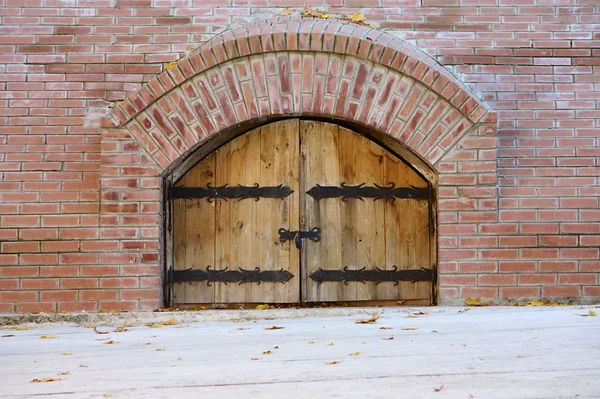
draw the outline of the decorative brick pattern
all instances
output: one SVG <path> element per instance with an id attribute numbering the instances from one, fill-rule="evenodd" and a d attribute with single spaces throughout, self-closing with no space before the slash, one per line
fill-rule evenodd
<path id="1" fill-rule="evenodd" d="M 432 164 L 439 174 L 439 209 L 440 303 L 463 303 L 466 296 L 480 296 L 501 302 L 540 298 L 593 302 L 599 300 L 600 192 L 598 178 L 600 115 L 598 111 L 600 6 L 593 0 L 532 1 L 517 4 L 512 1 L 431 0 L 389 1 L 327 0 L 331 15 L 362 12 L 381 29 L 375 31 L 339 21 L 251 18 L 257 11 L 278 13 L 279 7 L 299 8 L 306 3 L 262 0 L 243 5 L 226 0 L 106 0 L 93 2 L 69 2 L 45 0 L 0 0 L 0 312 L 150 309 L 159 305 L 162 296 L 158 254 L 159 173 L 194 144 L 238 121 L 292 112 L 361 120 L 363 124 L 393 135 Z M 205 43 L 167 72 L 161 73 L 166 62 L 178 60 L 190 44 Z M 124 99 L 103 122 L 114 126 L 101 132 L 100 123 L 110 104 Z M 231 25 L 232 29 L 215 36 L 215 31 Z"/>

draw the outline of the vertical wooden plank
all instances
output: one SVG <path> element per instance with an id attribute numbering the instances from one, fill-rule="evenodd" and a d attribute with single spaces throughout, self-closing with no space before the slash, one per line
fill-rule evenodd
<path id="1" fill-rule="evenodd" d="M 353 269 L 365 269 L 385 268 L 385 201 L 366 198 L 362 201 L 358 199 L 349 199 L 341 204 L 343 225 L 342 236 L 342 266 L 347 266 Z M 339 140 L 339 148 L 341 181 L 354 186 L 361 184 L 367 186 L 384 185 L 384 172 L 382 167 L 385 151 L 382 147 L 362 136 L 350 130 L 340 127 Z M 345 286 L 345 300 L 373 300 L 394 299 L 394 297 L 386 297 L 384 289 L 378 290 L 377 284 L 373 282 L 351 284 Z M 383 288 L 388 283 L 383 283 L 379 285 Z"/>
<path id="2" fill-rule="evenodd" d="M 262 127 L 260 137 L 261 159 L 260 177 L 261 185 L 268 186 L 277 186 L 281 184 L 288 186 L 294 191 L 291 195 L 283 199 L 275 198 L 262 198 L 257 209 L 257 219 L 260 229 L 260 234 L 257 244 L 260 250 L 259 259 L 261 263 L 261 270 L 289 270 L 295 277 L 285 283 L 277 283 L 261 284 L 260 297 L 255 299 L 262 302 L 285 303 L 298 302 L 300 286 L 299 263 L 299 251 L 292 242 L 280 243 L 278 231 L 281 227 L 291 230 L 299 230 L 299 206 L 298 202 L 299 194 L 299 119 L 293 119 L 270 124 Z"/>
<path id="3" fill-rule="evenodd" d="M 313 121 L 300 121 L 301 147 L 301 156 L 303 160 L 304 183 L 303 194 L 304 205 L 301 217 L 301 230 L 308 230 L 316 226 L 321 227 L 321 241 L 317 243 L 306 242 L 303 252 L 302 266 L 306 285 L 304 300 L 309 301 L 339 301 L 344 300 L 344 290 L 343 283 L 333 282 L 325 282 L 318 284 L 307 276 L 321 268 L 326 269 L 337 269 L 341 268 L 342 240 L 341 210 L 340 199 L 326 199 L 316 200 L 304 193 L 317 184 L 324 185 L 340 185 L 340 171 L 338 150 L 339 126 Z"/>
<path id="4" fill-rule="evenodd" d="M 215 267 L 215 210 L 214 203 L 210 203 L 205 199 L 184 199 L 186 207 L 186 268 L 206 270 L 208 266 Z M 209 184 L 214 185 L 215 181 L 215 154 L 211 153 L 186 174 L 188 187 L 205 187 Z M 186 282 L 185 303 L 210 303 L 214 301 L 214 286 L 210 286 L 205 282 Z"/>
<path id="5" fill-rule="evenodd" d="M 430 251 L 429 220 L 428 205 L 427 201 L 410 199 L 397 199 L 393 202 L 386 201 L 386 264 L 389 268 L 394 264 L 399 270 L 416 269 L 423 267 L 431 268 Z M 427 182 L 404 162 L 393 155 L 388 153 L 384 161 L 387 180 L 401 186 L 428 187 Z M 431 294 L 431 282 L 402 282 L 398 285 L 397 299 L 429 299 Z"/>
<path id="6" fill-rule="evenodd" d="M 173 235 L 173 266 L 174 270 L 181 270 L 186 269 L 186 210 L 185 199 L 173 199 L 173 219 L 172 223 Z M 173 291 L 173 305 L 185 303 L 186 299 L 186 288 L 185 283 L 174 283 L 172 287 Z M 179 187 L 186 185 L 186 178 L 185 176 L 174 184 Z"/>

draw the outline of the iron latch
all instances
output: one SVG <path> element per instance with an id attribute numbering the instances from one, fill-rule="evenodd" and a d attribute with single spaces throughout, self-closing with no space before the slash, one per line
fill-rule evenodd
<path id="1" fill-rule="evenodd" d="M 289 240 L 294 239 L 296 248 L 301 249 L 302 247 L 302 239 L 308 239 L 314 242 L 319 242 L 321 239 L 321 231 L 319 227 L 315 227 L 308 231 L 291 231 L 282 227 L 278 230 L 279 236 L 279 240 L 283 243 Z"/>

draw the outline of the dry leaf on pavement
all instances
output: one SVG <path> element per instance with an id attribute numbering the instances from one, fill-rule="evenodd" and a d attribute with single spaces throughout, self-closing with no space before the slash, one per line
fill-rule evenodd
<path id="1" fill-rule="evenodd" d="M 392 340 L 395 338 L 393 337 L 389 337 L 385 338 L 382 338 L 382 340 Z"/>
<path id="2" fill-rule="evenodd" d="M 418 328 L 402 328 L 402 330 L 418 330 Z"/>
<path id="3" fill-rule="evenodd" d="M 349 356 L 357 356 L 361 353 L 359 352 L 353 352 L 355 353 L 350 353 Z"/>
<path id="4" fill-rule="evenodd" d="M 265 327 L 265 330 L 275 330 L 284 329 L 284 327 L 277 326 L 273 326 L 271 327 Z"/>
<path id="5" fill-rule="evenodd" d="M 481 302 L 480 298 L 478 297 L 474 299 L 470 298 L 472 297 L 467 297 L 467 299 L 465 301 L 465 305 L 470 306 L 490 306 L 491 304 L 491 302 L 489 301 Z"/>
<path id="6" fill-rule="evenodd" d="M 443 389 L 444 385 L 439 386 L 441 387 L 435 388 L 434 389 L 435 392 L 439 392 Z"/>
<path id="7" fill-rule="evenodd" d="M 59 381 L 62 379 L 60 378 L 44 378 L 40 379 L 34 379 L 30 382 L 34 383 L 49 382 Z"/>
<path id="8" fill-rule="evenodd" d="M 390 330 L 394 328 L 388 327 L 380 327 L 380 330 Z"/>
<path id="9" fill-rule="evenodd" d="M 333 365 L 341 363 L 341 361 L 333 361 L 329 362 L 325 362 L 326 365 Z"/>
<path id="10" fill-rule="evenodd" d="M 112 332 L 114 332 L 118 333 L 121 332 L 125 332 L 129 330 L 123 326 L 121 326 L 119 327 Z"/>
<path id="11" fill-rule="evenodd" d="M 109 334 L 109 332 L 107 332 L 99 331 L 95 325 L 93 329 L 96 334 Z"/>
<path id="12" fill-rule="evenodd" d="M 105 344 L 119 344 L 119 342 L 118 341 L 111 340 L 109 341 L 103 343 Z"/>
<path id="13" fill-rule="evenodd" d="M 332 342 L 328 344 L 326 345 L 328 346 L 334 346 L 334 343 Z"/>
<path id="14" fill-rule="evenodd" d="M 315 344 L 319 342 L 319 340 L 312 340 L 307 343 L 311 344 Z"/>
<path id="15" fill-rule="evenodd" d="M 241 328 L 237 328 L 236 330 L 249 330 L 249 328 L 239 327 Z"/>
<path id="16" fill-rule="evenodd" d="M 283 16 L 288 16 L 292 15 L 295 11 L 288 8 L 287 8 L 280 10 L 280 15 Z"/>
<path id="17" fill-rule="evenodd" d="M 16 335 L 12 334 L 5 334 L 7 335 L 2 335 L 3 339 L 5 337 L 13 337 Z"/>
<path id="18" fill-rule="evenodd" d="M 273 353 L 269 350 L 265 351 L 261 354 L 265 355 L 269 355 Z"/>
<path id="19" fill-rule="evenodd" d="M 263 359 L 261 358 L 250 358 L 250 360 L 254 361 L 261 360 Z"/>
<path id="20" fill-rule="evenodd" d="M 255 309 L 260 310 L 273 309 L 274 307 L 267 304 L 260 304 L 262 305 L 257 305 Z"/>
<path id="21" fill-rule="evenodd" d="M 55 334 L 46 334 L 48 335 L 43 335 L 39 337 L 42 339 L 52 339 L 57 338 L 57 335 Z"/>
<path id="22" fill-rule="evenodd" d="M 588 314 L 581 314 L 580 316 L 586 317 L 589 316 L 593 316 L 591 317 L 597 316 L 597 313 L 595 311 L 591 310 L 590 309 Z"/>
<path id="23" fill-rule="evenodd" d="M 63 372 L 59 372 L 58 375 L 69 375 L 70 373 L 69 371 L 65 371 Z"/>
<path id="24" fill-rule="evenodd" d="M 73 354 L 69 352 L 62 352 L 61 355 L 63 356 L 67 356 Z"/>
<path id="25" fill-rule="evenodd" d="M 380 317 L 377 313 L 373 313 L 373 315 L 371 318 L 367 319 L 356 320 L 355 323 L 358 324 L 369 324 L 376 323 L 380 318 Z"/>

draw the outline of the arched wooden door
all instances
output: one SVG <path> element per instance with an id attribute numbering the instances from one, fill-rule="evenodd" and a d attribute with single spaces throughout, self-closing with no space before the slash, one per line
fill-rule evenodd
<path id="1" fill-rule="evenodd" d="M 432 190 L 428 182 L 401 159 L 374 142 L 346 128 L 325 122 L 291 119 L 263 126 L 236 138 L 206 156 L 177 181 L 168 193 L 172 208 L 172 268 L 169 274 L 174 304 L 237 303 L 269 303 L 379 301 L 401 300 L 423 304 L 433 303 L 433 283 L 435 275 L 433 252 Z"/>

